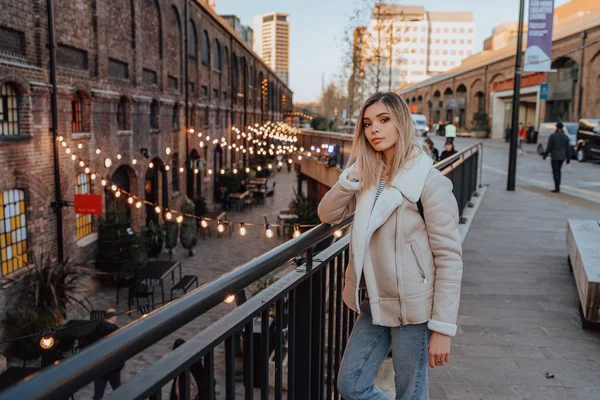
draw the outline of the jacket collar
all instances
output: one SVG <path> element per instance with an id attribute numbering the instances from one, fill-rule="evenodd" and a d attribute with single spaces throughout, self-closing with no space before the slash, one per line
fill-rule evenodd
<path id="1" fill-rule="evenodd" d="M 416 203 L 421 196 L 428 175 L 433 165 L 433 160 L 423 152 L 411 160 L 409 165 L 398 173 L 390 184 L 397 189 L 411 202 Z"/>

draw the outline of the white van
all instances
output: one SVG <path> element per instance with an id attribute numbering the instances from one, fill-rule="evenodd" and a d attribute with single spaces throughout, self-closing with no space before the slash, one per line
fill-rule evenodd
<path id="1" fill-rule="evenodd" d="M 538 154 L 543 155 L 547 147 L 549 136 L 556 131 L 556 122 L 547 122 L 541 124 L 539 128 L 538 135 L 538 140 L 537 150 Z M 573 155 L 575 155 L 575 148 L 578 126 L 579 126 L 577 122 L 564 122 L 564 132 L 569 138 L 570 143 L 573 149 Z"/>
<path id="2" fill-rule="evenodd" d="M 411 114 L 412 119 L 415 125 L 417 131 L 421 136 L 425 136 L 428 132 L 429 131 L 429 127 L 427 125 L 427 121 L 426 117 L 422 114 Z"/>

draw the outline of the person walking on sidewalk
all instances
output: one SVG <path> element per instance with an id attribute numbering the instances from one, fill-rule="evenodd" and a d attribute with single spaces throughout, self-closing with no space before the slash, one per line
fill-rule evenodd
<path id="1" fill-rule="evenodd" d="M 563 124 L 559 122 L 556 125 L 556 131 L 550 135 L 545 153 L 544 154 L 543 159 L 545 160 L 548 155 L 550 155 L 555 188 L 552 192 L 556 193 L 560 192 L 561 176 L 561 169 L 564 162 L 568 164 L 570 163 L 571 155 L 571 147 L 569 139 L 563 129 Z"/>
<path id="2" fill-rule="evenodd" d="M 116 323 L 117 317 L 115 308 L 108 308 L 106 311 L 106 318 L 98 324 L 90 336 L 89 340 L 89 344 L 93 343 L 118 330 L 119 329 Z M 123 364 L 106 375 L 97 377 L 94 382 L 94 400 L 100 400 L 103 396 L 107 384 L 109 382 L 114 392 L 121 384 L 121 371 L 125 365 Z"/>
<path id="3" fill-rule="evenodd" d="M 447 125 L 445 127 L 445 132 L 446 142 L 449 143 L 447 142 L 453 143 L 455 138 L 456 138 L 457 133 L 457 129 L 455 125 L 450 121 L 447 121 Z"/>
<path id="4" fill-rule="evenodd" d="M 333 187 L 326 193 L 318 207 L 319 218 L 323 223 L 336 224 L 355 214 L 350 236 L 350 262 L 345 274 L 345 283 L 342 296 L 345 304 L 359 315 L 347 344 L 338 373 L 337 386 L 344 399 L 389 399 L 373 382 L 391 348 L 395 378 L 396 398 L 424 400 L 428 395 L 428 361 L 431 368 L 442 366 L 450 360 L 451 337 L 456 334 L 462 275 L 462 250 L 458 225 L 459 215 L 451 181 L 433 167 L 433 161 L 422 149 L 407 105 L 395 92 L 373 94 L 361 108 L 348 164 Z M 368 298 L 361 303 L 358 292 L 366 287 Z"/>

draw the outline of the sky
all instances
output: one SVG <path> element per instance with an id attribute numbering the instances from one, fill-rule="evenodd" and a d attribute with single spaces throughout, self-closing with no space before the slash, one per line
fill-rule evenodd
<path id="1" fill-rule="evenodd" d="M 323 75 L 326 84 L 335 80 L 337 75 L 342 68 L 342 60 L 345 47 L 343 42 L 344 32 L 357 0 L 216 0 L 216 11 L 220 14 L 236 14 L 243 24 L 252 26 L 254 16 L 274 12 L 289 13 L 290 29 L 290 79 L 289 86 L 294 93 L 293 98 L 294 103 L 318 101 L 321 95 Z M 426 0 L 398 1 L 390 1 L 390 3 L 424 6 L 426 11 L 472 11 L 475 25 L 475 53 L 482 49 L 484 39 L 490 36 L 492 28 L 504 22 L 518 20 L 519 0 L 456 0 L 452 1 Z M 570 0 L 555 0 L 555 7 L 566 3 Z M 527 1 L 525 18 L 527 22 Z"/>

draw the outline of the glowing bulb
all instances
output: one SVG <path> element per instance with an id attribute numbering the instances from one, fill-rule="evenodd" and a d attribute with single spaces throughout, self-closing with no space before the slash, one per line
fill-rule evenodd
<path id="1" fill-rule="evenodd" d="M 270 171 L 273 167 L 272 164 L 268 164 L 268 168 Z"/>
<path id="2" fill-rule="evenodd" d="M 94 180 L 96 179 L 96 174 L 94 173 L 91 174 L 91 179 Z"/>
<path id="3" fill-rule="evenodd" d="M 105 179 L 102 179 L 101 182 L 102 186 L 106 186 L 107 183 Z"/>
<path id="4" fill-rule="evenodd" d="M 201 227 L 203 228 L 207 228 L 208 226 L 208 224 L 206 220 L 202 219 L 201 222 Z"/>
<path id="5" fill-rule="evenodd" d="M 171 220 L 172 218 L 172 214 L 169 212 L 167 212 L 165 216 L 167 220 Z"/>
<path id="6" fill-rule="evenodd" d="M 63 136 L 58 136 L 57 139 L 60 143 L 61 142 L 64 140 Z"/>
<path id="7" fill-rule="evenodd" d="M 334 232 L 334 236 L 337 238 L 341 238 L 343 233 L 342 232 L 341 230 L 337 230 Z"/>
<path id="8" fill-rule="evenodd" d="M 74 162 L 76 159 L 76 157 L 74 153 L 72 156 L 71 154 L 71 158 Z"/>
<path id="9" fill-rule="evenodd" d="M 182 167 L 180 167 L 179 170 L 180 173 L 183 173 L 184 172 L 184 168 Z"/>
<path id="10" fill-rule="evenodd" d="M 80 142 L 77 147 L 79 148 L 77 149 L 82 149 L 83 147 L 83 146 Z"/>
<path id="11" fill-rule="evenodd" d="M 235 167 L 232 172 L 234 173 L 232 174 L 237 174 L 238 171 Z"/>
<path id="12" fill-rule="evenodd" d="M 278 163 L 278 167 L 282 167 L 283 164 L 280 160 Z"/>
<path id="13" fill-rule="evenodd" d="M 40 347 L 41 347 L 46 350 L 51 349 L 54 345 L 55 342 L 53 337 L 49 334 L 45 335 L 40 339 Z"/>
<path id="14" fill-rule="evenodd" d="M 241 236 L 245 236 L 247 232 L 245 226 L 244 228 L 244 223 L 242 223 L 244 222 L 240 223 L 240 229 L 239 231 Z"/>
<path id="15" fill-rule="evenodd" d="M 166 147 L 166 151 L 165 149 L 167 155 L 170 155 L 171 153 L 171 149 L 170 147 Z"/>
<path id="16" fill-rule="evenodd" d="M 217 231 L 220 233 L 223 233 L 225 231 L 225 227 L 224 226 L 221 222 L 222 221 L 218 221 L 217 227 Z"/>
<path id="17" fill-rule="evenodd" d="M 233 295 L 229 295 L 225 300 L 225 303 L 230 304 L 234 302 L 235 300 L 235 295 L 231 294 Z"/>
<path id="18" fill-rule="evenodd" d="M 298 155 L 298 160 L 302 160 L 302 155 Z"/>
<path id="19" fill-rule="evenodd" d="M 64 147 L 67 147 L 67 143 L 66 142 L 62 142 L 62 144 L 60 144 Z"/>
<path id="20" fill-rule="evenodd" d="M 199 147 L 202 148 L 204 147 L 204 142 L 202 141 L 199 142 Z"/>
<path id="21" fill-rule="evenodd" d="M 181 215 L 176 218 L 177 223 L 181 224 L 183 221 L 183 215 L 182 217 Z"/>
<path id="22" fill-rule="evenodd" d="M 135 165 L 137 164 L 137 159 L 133 158 L 135 159 L 132 159 L 132 164 Z"/>
<path id="23" fill-rule="evenodd" d="M 198 169 L 194 169 L 194 174 L 198 174 L 199 172 L 199 170 Z"/>
<path id="24" fill-rule="evenodd" d="M 122 158 L 121 154 L 117 154 L 117 159 L 119 160 L 123 159 Z"/>
<path id="25" fill-rule="evenodd" d="M 70 154 L 71 152 L 72 151 L 68 148 L 64 151 L 66 151 L 66 154 Z"/>
<path id="26" fill-rule="evenodd" d="M 189 131 L 189 133 L 193 134 L 195 132 L 194 128 L 190 128 Z"/>
<path id="27" fill-rule="evenodd" d="M 221 169 L 220 172 L 223 176 L 225 174 L 225 170 L 223 169 Z"/>
<path id="28" fill-rule="evenodd" d="M 308 152 L 307 155 L 309 157 L 311 157 L 311 152 Z"/>
<path id="29" fill-rule="evenodd" d="M 129 197 L 127 201 L 128 201 L 128 204 L 133 204 L 134 200 L 133 197 Z"/>
<path id="30" fill-rule="evenodd" d="M 112 185 L 111 188 L 112 191 L 117 191 L 117 189 L 118 189 L 116 185 Z"/>
<path id="31" fill-rule="evenodd" d="M 208 172 L 208 175 L 212 175 L 213 171 L 214 170 L 210 169 L 206 172 Z"/>
<path id="32" fill-rule="evenodd" d="M 289 165 L 290 164 L 294 163 L 293 162 L 291 158 L 289 159 L 288 160 Z"/>
<path id="33" fill-rule="evenodd" d="M 100 154 L 101 150 L 98 148 L 95 150 L 96 154 Z"/>
<path id="34" fill-rule="evenodd" d="M 136 208 L 139 208 L 137 209 L 141 208 L 142 204 L 142 202 L 138 201 L 136 204 Z"/>
<path id="35" fill-rule="evenodd" d="M 295 229 L 293 235 L 294 239 L 295 238 L 300 236 L 300 231 L 297 229 Z"/>
<path id="36" fill-rule="evenodd" d="M 115 192 L 115 197 L 118 198 L 121 196 L 121 192 L 120 191 L 116 191 L 118 192 Z"/>
<path id="37" fill-rule="evenodd" d="M 206 141 L 210 141 L 210 136 L 207 135 L 205 139 Z"/>
<path id="38" fill-rule="evenodd" d="M 90 171 L 89 167 L 86 167 L 84 171 L 87 175 L 88 173 L 89 175 Z"/>
<path id="39" fill-rule="evenodd" d="M 274 235 L 272 229 L 271 229 L 269 224 L 267 224 L 266 227 L 265 236 L 268 238 L 272 238 Z"/>
<path id="40" fill-rule="evenodd" d="M 170 166 L 168 165 L 165 166 L 165 171 L 169 171 L 170 170 Z"/>
<path id="41" fill-rule="evenodd" d="M 155 207 L 155 211 L 158 215 L 161 211 L 161 210 L 159 206 L 157 206 Z"/>
<path id="42" fill-rule="evenodd" d="M 110 158 L 106 158 L 104 161 L 104 164 L 105 168 L 110 168 L 112 164 L 112 162 Z"/>
<path id="43" fill-rule="evenodd" d="M 257 171 L 261 171 L 262 169 L 261 165 L 260 167 L 259 165 L 257 168 Z"/>
<path id="44" fill-rule="evenodd" d="M 250 172 L 250 168 L 248 166 L 245 170 L 246 173 L 249 173 Z"/>
<path id="45" fill-rule="evenodd" d="M 153 168 L 154 166 L 153 162 L 150 162 L 149 164 L 149 168 Z"/>
<path id="46" fill-rule="evenodd" d="M 84 167 L 85 165 L 84 161 L 80 161 L 79 163 L 80 167 Z"/>

